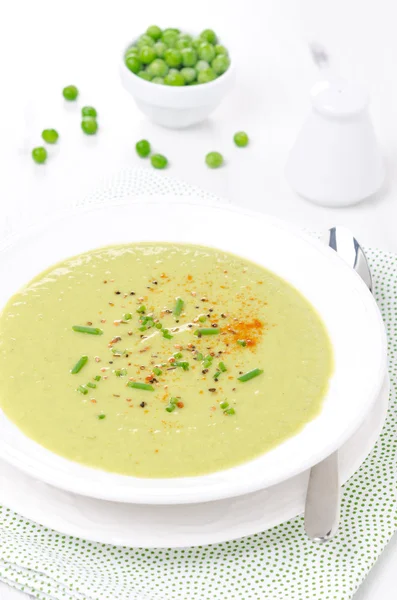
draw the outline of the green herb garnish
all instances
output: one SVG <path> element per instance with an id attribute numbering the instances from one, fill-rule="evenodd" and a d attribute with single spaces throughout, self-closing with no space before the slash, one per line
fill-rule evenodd
<path id="1" fill-rule="evenodd" d="M 123 318 L 126 322 L 127 321 L 132 319 L 132 314 L 130 313 L 125 313 Z"/>
<path id="2" fill-rule="evenodd" d="M 98 386 L 95 383 L 89 382 L 85 385 L 89 388 L 95 389 Z"/>
<path id="3" fill-rule="evenodd" d="M 101 376 L 97 375 L 94 377 L 95 382 L 96 381 L 100 381 L 101 380 Z"/>
<path id="4" fill-rule="evenodd" d="M 155 388 L 151 385 L 146 383 L 136 382 L 129 382 L 127 385 L 132 388 L 137 389 L 148 391 L 154 391 Z"/>
<path id="5" fill-rule="evenodd" d="M 224 363 L 222 362 L 220 362 L 218 366 L 221 372 L 226 372 L 227 370 L 227 369 Z"/>
<path id="6" fill-rule="evenodd" d="M 85 395 L 88 393 L 88 389 L 82 385 L 79 385 L 76 391 L 77 391 Z"/>
<path id="7" fill-rule="evenodd" d="M 228 409 L 224 410 L 224 414 L 227 415 L 233 415 L 235 414 L 235 410 L 232 406 L 231 408 L 226 408 Z"/>
<path id="8" fill-rule="evenodd" d="M 202 323 L 206 322 L 207 318 L 205 315 L 200 315 L 198 319 L 200 323 Z"/>
<path id="9" fill-rule="evenodd" d="M 99 328 L 90 327 L 86 326 L 74 325 L 76 326 L 72 326 L 73 331 L 95 335 L 102 335 L 104 331 Z"/>
<path id="10" fill-rule="evenodd" d="M 181 352 L 177 352 L 173 354 L 173 356 L 175 359 L 179 359 L 183 357 L 183 354 Z"/>
<path id="11" fill-rule="evenodd" d="M 146 308 L 145 305 L 140 305 L 136 312 L 138 313 L 142 313 L 142 314 L 146 312 Z"/>
<path id="12" fill-rule="evenodd" d="M 84 355 L 77 361 L 77 362 L 73 367 L 70 372 L 72 373 L 70 374 L 77 374 L 84 366 L 88 361 L 88 356 Z"/>
<path id="13" fill-rule="evenodd" d="M 162 329 L 162 334 L 164 338 L 168 339 L 172 339 L 174 337 L 169 333 L 168 329 Z"/>
<path id="14" fill-rule="evenodd" d="M 96 417 L 100 420 L 102 420 L 106 418 L 106 415 L 104 414 L 100 414 Z"/>
<path id="15" fill-rule="evenodd" d="M 256 377 L 263 373 L 263 370 L 256 368 L 244 374 L 239 377 L 238 378 L 239 381 L 244 382 L 251 380 L 251 379 Z"/>
<path id="16" fill-rule="evenodd" d="M 177 298 L 176 299 L 176 303 L 174 307 L 173 312 L 174 316 L 178 317 L 180 316 L 184 306 L 184 301 L 179 297 Z"/>
<path id="17" fill-rule="evenodd" d="M 213 376 L 214 379 L 217 380 L 221 374 L 221 371 L 217 371 Z"/>
<path id="18" fill-rule="evenodd" d="M 180 367 L 185 371 L 189 370 L 189 363 L 186 361 L 178 361 L 174 363 L 173 363 L 176 367 Z"/>
<path id="19" fill-rule="evenodd" d="M 246 347 L 247 344 L 245 340 L 237 340 L 237 344 L 238 344 L 243 347 Z"/>
<path id="20" fill-rule="evenodd" d="M 160 368 L 156 367 L 153 368 L 153 373 L 158 376 L 162 375 L 162 372 Z"/>
<path id="21" fill-rule="evenodd" d="M 225 401 L 220 404 L 220 408 L 225 409 L 229 406 L 229 403 Z"/>
<path id="22" fill-rule="evenodd" d="M 127 369 L 123 368 L 122 369 L 118 369 L 114 371 L 116 376 L 119 377 L 121 377 L 127 375 Z"/>
<path id="23" fill-rule="evenodd" d="M 215 335 L 220 333 L 220 329 L 218 328 L 199 328 L 201 329 L 197 329 L 194 333 L 194 335 L 198 336 L 198 337 L 210 335 Z"/>
<path id="24" fill-rule="evenodd" d="M 174 411 L 176 407 L 176 405 L 174 404 L 170 404 L 166 407 L 166 411 L 170 413 Z"/>

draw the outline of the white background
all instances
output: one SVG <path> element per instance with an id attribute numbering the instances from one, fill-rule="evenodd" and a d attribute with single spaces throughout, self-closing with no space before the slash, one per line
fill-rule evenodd
<path id="1" fill-rule="evenodd" d="M 95 188 L 101 180 L 125 167 L 147 165 L 135 155 L 134 143 L 143 136 L 170 159 L 168 174 L 209 190 L 234 203 L 273 214 L 309 228 L 320 230 L 335 224 L 344 224 L 351 228 L 362 243 L 397 252 L 396 220 L 397 160 L 397 11 L 393 0 L 201 0 L 198 4 L 184 0 L 15 0 L 7 3 L 1 0 L 0 30 L 1 81 L 0 90 L 0 234 L 11 229 L 19 229 L 45 215 L 71 205 Z M 371 93 L 371 113 L 387 164 L 388 176 L 385 188 L 377 196 L 355 207 L 335 210 L 314 206 L 296 197 L 284 181 L 284 168 L 289 149 L 309 108 L 308 91 L 318 75 L 306 46 L 313 39 L 327 47 L 334 68 L 343 75 L 366 83 Z M 192 31 L 213 26 L 229 47 L 238 72 L 235 89 L 208 121 L 188 130 L 178 132 L 161 129 L 148 122 L 135 107 L 131 98 L 121 87 L 117 70 L 121 49 L 152 22 L 164 27 L 177 26 Z M 397 543 L 394 539 L 357 594 L 355 600 L 387 600 L 395 597 L 393 563 L 397 558 Z M 55 127 L 60 133 L 60 140 L 45 166 L 35 165 L 30 157 L 31 148 L 40 144 L 40 132 L 45 127 Z M 79 112 L 83 104 L 95 105 L 99 113 L 100 132 L 90 139 L 80 131 Z M 205 167 L 204 156 L 210 150 L 221 150 L 227 163 L 222 169 L 212 171 Z M 61 93 L 62 88 L 73 82 L 81 92 L 78 104 L 65 105 Z M 244 150 L 234 147 L 231 136 L 239 129 L 245 129 L 251 136 L 250 146 Z M 0 585 L 0 600 L 10 600 L 23 597 Z"/>

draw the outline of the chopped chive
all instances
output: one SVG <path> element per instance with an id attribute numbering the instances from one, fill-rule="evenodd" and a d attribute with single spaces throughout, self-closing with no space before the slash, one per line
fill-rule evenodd
<path id="1" fill-rule="evenodd" d="M 179 399 L 175 397 L 171 397 L 169 402 L 171 403 L 169 404 L 173 404 L 176 405 L 179 401 Z"/>
<path id="2" fill-rule="evenodd" d="M 181 352 L 177 352 L 173 354 L 173 357 L 176 359 L 178 359 L 182 358 L 183 354 Z"/>
<path id="3" fill-rule="evenodd" d="M 87 388 L 82 385 L 79 385 L 76 391 L 77 391 L 85 395 L 89 392 L 88 391 Z"/>
<path id="4" fill-rule="evenodd" d="M 145 305 L 140 305 L 138 309 L 137 308 L 137 313 L 142 313 L 142 314 L 146 312 L 146 308 Z"/>
<path id="5" fill-rule="evenodd" d="M 85 385 L 89 388 L 95 389 L 98 386 L 95 383 L 89 382 Z"/>
<path id="6" fill-rule="evenodd" d="M 94 377 L 95 382 L 96 381 L 100 381 L 101 380 L 101 376 L 97 375 Z"/>
<path id="7" fill-rule="evenodd" d="M 197 352 L 196 357 L 196 358 L 198 361 L 202 361 L 204 358 L 203 354 L 199 352 Z"/>
<path id="8" fill-rule="evenodd" d="M 220 362 L 218 366 L 219 366 L 220 371 L 225 372 L 227 371 L 227 369 L 224 363 L 225 362 Z"/>
<path id="9" fill-rule="evenodd" d="M 171 339 L 174 337 L 169 333 L 168 329 L 163 329 L 162 332 L 163 337 L 167 339 Z"/>
<path id="10" fill-rule="evenodd" d="M 99 328 L 90 327 L 86 326 L 74 325 L 76 326 L 72 326 L 72 330 L 76 332 L 78 332 L 96 335 L 102 335 L 103 331 Z"/>
<path id="11" fill-rule="evenodd" d="M 156 323 L 155 327 L 158 329 L 162 329 L 162 324 L 160 323 Z"/>
<path id="12" fill-rule="evenodd" d="M 214 357 L 209 354 L 205 356 L 205 360 L 211 362 L 212 364 L 213 358 Z"/>
<path id="13" fill-rule="evenodd" d="M 156 367 L 153 368 L 153 373 L 158 376 L 162 375 L 162 372 L 160 368 Z"/>
<path id="14" fill-rule="evenodd" d="M 232 406 L 231 408 L 227 408 L 224 412 L 225 415 L 233 415 L 235 414 L 235 410 Z"/>
<path id="15" fill-rule="evenodd" d="M 151 385 L 146 383 L 136 382 L 129 382 L 127 385 L 132 388 L 137 389 L 148 391 L 154 391 L 154 387 Z"/>
<path id="16" fill-rule="evenodd" d="M 181 361 L 173 363 L 176 367 L 181 367 L 185 371 L 189 370 L 189 363 L 186 361 Z"/>
<path id="17" fill-rule="evenodd" d="M 206 322 L 207 318 L 205 315 L 200 315 L 198 319 L 200 323 L 202 323 Z"/>
<path id="18" fill-rule="evenodd" d="M 204 368 L 205 369 L 207 369 L 211 365 L 213 361 L 213 357 L 211 355 L 207 355 L 204 359 L 203 363 L 202 364 Z"/>
<path id="19" fill-rule="evenodd" d="M 263 370 L 258 368 L 256 368 L 246 373 L 239 377 L 238 378 L 239 381 L 244 382 L 248 381 L 257 376 L 258 376 L 263 373 Z"/>
<path id="20" fill-rule="evenodd" d="M 121 369 L 119 369 L 115 370 L 115 374 L 117 377 L 121 377 L 127 375 L 127 369 L 123 368 Z"/>
<path id="21" fill-rule="evenodd" d="M 130 313 L 125 313 L 123 319 L 127 321 L 132 319 L 132 314 Z"/>
<path id="22" fill-rule="evenodd" d="M 100 420 L 102 420 L 106 418 L 106 415 L 104 414 L 100 414 L 96 417 Z"/>
<path id="23" fill-rule="evenodd" d="M 178 317 L 180 316 L 184 306 L 184 301 L 179 297 L 176 298 L 176 303 L 174 307 L 173 312 L 174 316 Z"/>
<path id="24" fill-rule="evenodd" d="M 176 405 L 175 404 L 171 404 L 166 407 L 166 411 L 170 413 L 174 411 L 176 407 Z"/>
<path id="25" fill-rule="evenodd" d="M 111 351 L 114 355 L 118 355 L 121 356 L 123 352 L 119 349 L 115 348 L 112 348 Z"/>
<path id="26" fill-rule="evenodd" d="M 139 329 L 139 331 L 145 331 L 149 328 L 145 325 L 143 325 L 137 329 Z"/>
<path id="27" fill-rule="evenodd" d="M 245 340 L 237 340 L 237 344 L 238 344 L 243 347 L 245 347 L 247 345 Z"/>
<path id="28" fill-rule="evenodd" d="M 229 403 L 225 401 L 220 404 L 220 408 L 225 409 L 229 406 Z"/>
<path id="29" fill-rule="evenodd" d="M 221 374 L 221 371 L 217 371 L 213 376 L 214 379 L 218 379 Z"/>
<path id="30" fill-rule="evenodd" d="M 88 360 L 88 356 L 84 355 L 77 361 L 77 362 L 73 367 L 70 372 L 72 373 L 70 374 L 77 374 L 84 366 L 87 362 Z"/>
<path id="31" fill-rule="evenodd" d="M 200 328 L 202 329 L 197 329 L 193 334 L 199 337 L 207 335 L 213 335 L 221 333 L 219 328 Z"/>

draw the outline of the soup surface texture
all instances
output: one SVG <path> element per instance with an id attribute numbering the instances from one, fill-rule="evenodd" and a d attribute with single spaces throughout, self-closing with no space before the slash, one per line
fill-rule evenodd
<path id="1" fill-rule="evenodd" d="M 182 244 L 139 243 L 98 249 L 63 261 L 40 274 L 9 300 L 0 317 L 0 404 L 6 415 L 30 438 L 61 456 L 103 470 L 141 477 L 174 477 L 204 474 L 231 467 L 262 454 L 296 433 L 320 412 L 332 369 L 332 350 L 325 327 L 312 306 L 295 288 L 264 268 L 234 255 L 206 247 Z"/>

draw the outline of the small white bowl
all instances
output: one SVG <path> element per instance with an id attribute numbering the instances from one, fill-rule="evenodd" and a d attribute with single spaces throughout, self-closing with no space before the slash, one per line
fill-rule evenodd
<path id="1" fill-rule="evenodd" d="M 191 86 L 173 86 L 154 84 L 143 79 L 131 72 L 125 64 L 124 59 L 125 50 L 131 45 L 131 41 L 124 49 L 120 63 L 120 73 L 123 86 L 133 97 L 140 110 L 153 122 L 164 127 L 179 129 L 198 123 L 207 118 L 210 114 L 220 103 L 232 87 L 235 74 L 234 65 L 232 59 L 227 71 L 212 82 Z"/>

